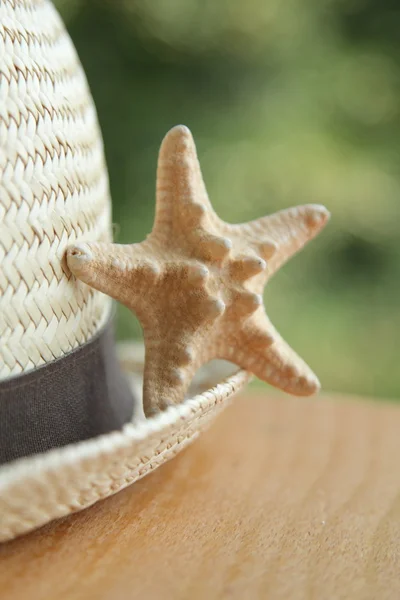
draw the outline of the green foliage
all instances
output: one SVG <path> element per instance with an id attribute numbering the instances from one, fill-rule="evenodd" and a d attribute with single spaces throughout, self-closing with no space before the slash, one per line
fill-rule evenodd
<path id="1" fill-rule="evenodd" d="M 247 220 L 301 202 L 325 203 L 334 215 L 328 230 L 300 256 L 287 266 L 266 291 L 266 302 L 272 317 L 285 336 L 322 377 L 325 388 L 394 397 L 400 393 L 400 372 L 395 366 L 400 320 L 398 301 L 400 266 L 400 175 L 399 170 L 400 92 L 400 11 L 395 0 L 248 0 L 154 0 L 150 2 L 129 0 L 67 0 L 56 2 L 66 22 L 84 65 L 97 106 L 104 137 L 111 184 L 118 241 L 140 241 L 151 228 L 153 215 L 155 170 L 158 147 L 165 132 L 176 123 L 188 124 L 195 136 L 210 197 L 221 218 L 233 221 Z M 125 337 L 139 332 L 137 324 L 123 308 L 119 315 L 119 334 Z"/>

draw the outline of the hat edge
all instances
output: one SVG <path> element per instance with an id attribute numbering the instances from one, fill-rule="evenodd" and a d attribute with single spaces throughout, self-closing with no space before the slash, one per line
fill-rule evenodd
<path id="1" fill-rule="evenodd" d="M 44 525 L 53 520 L 84 509 L 102 499 L 112 495 L 138 480 L 174 456 L 195 439 L 211 420 L 228 405 L 231 399 L 251 378 L 251 374 L 241 369 L 214 387 L 150 419 L 126 424 L 122 430 L 110 432 L 94 438 L 17 460 L 0 467 L 0 543 L 9 540 Z"/>

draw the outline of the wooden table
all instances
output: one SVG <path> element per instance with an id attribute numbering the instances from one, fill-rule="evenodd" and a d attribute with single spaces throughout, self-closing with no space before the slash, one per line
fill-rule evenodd
<path id="1" fill-rule="evenodd" d="M 307 400 L 249 392 L 235 400 L 207 433 L 175 459 L 133 486 L 85 511 L 51 524 L 25 537 L 0 546 L 0 598 L 13 600 L 199 599 L 230 598 L 237 599 L 400 600 L 400 405 L 329 397 Z"/>

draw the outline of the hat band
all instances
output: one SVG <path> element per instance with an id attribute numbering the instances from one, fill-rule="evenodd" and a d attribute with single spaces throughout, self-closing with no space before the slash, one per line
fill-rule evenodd
<path id="1" fill-rule="evenodd" d="M 120 370 L 116 355 L 112 323 L 109 323 L 95 338 L 67 355 L 29 373 L 0 383 L 0 464 L 94 437 L 120 428 L 132 418 L 133 400 L 130 390 Z"/>

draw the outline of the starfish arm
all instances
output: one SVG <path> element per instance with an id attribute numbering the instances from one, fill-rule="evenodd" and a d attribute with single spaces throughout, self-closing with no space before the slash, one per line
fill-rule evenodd
<path id="1" fill-rule="evenodd" d="M 316 393 L 321 388 L 317 377 L 310 368 L 281 337 L 265 315 L 260 324 L 260 319 L 244 327 L 228 348 L 220 350 L 220 357 L 234 362 L 243 368 L 251 372 L 260 379 L 286 392 L 300 396 L 307 396 Z"/>
<path id="2" fill-rule="evenodd" d="M 182 337 L 177 337 L 176 331 L 169 335 L 152 335 L 145 329 L 145 364 L 143 386 L 143 405 L 145 416 L 149 417 L 169 407 L 181 403 L 184 399 L 194 375 L 201 365 L 201 361 L 199 356 Z"/>
<path id="3" fill-rule="evenodd" d="M 330 215 L 328 210 L 323 206 L 309 204 L 283 210 L 269 216 L 236 226 L 257 249 L 261 257 L 265 258 L 268 263 L 267 276 L 269 277 L 273 274 L 308 242 L 318 234 L 328 221 Z"/>
<path id="4" fill-rule="evenodd" d="M 145 316 L 144 298 L 149 297 L 149 288 L 155 287 L 160 275 L 159 265 L 156 260 L 152 259 L 149 243 L 127 245 L 107 243 L 94 243 L 86 242 L 71 246 L 67 250 L 67 262 L 70 269 L 75 276 L 85 283 L 119 301 L 138 313 L 139 320 L 142 312 Z"/>
<path id="5" fill-rule="evenodd" d="M 202 176 L 195 145 L 192 135 L 189 129 L 181 124 L 170 130 L 165 137 L 160 148 L 157 170 L 156 199 L 156 212 L 152 235 L 161 236 L 166 240 L 177 223 L 181 223 L 181 228 L 186 230 L 200 227 L 209 219 L 217 218 L 211 206 Z"/>

